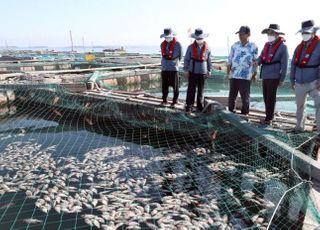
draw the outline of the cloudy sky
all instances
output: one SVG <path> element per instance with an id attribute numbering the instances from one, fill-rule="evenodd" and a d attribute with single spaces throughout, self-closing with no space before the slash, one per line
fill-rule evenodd
<path id="1" fill-rule="evenodd" d="M 69 32 L 71 29 L 75 45 L 82 45 L 82 38 L 86 46 L 96 45 L 127 46 L 158 45 L 162 41 L 159 37 L 165 27 L 172 27 L 177 33 L 177 37 L 184 46 L 190 43 L 187 32 L 189 28 L 203 27 L 204 31 L 210 33 L 208 40 L 213 53 L 219 55 L 227 53 L 227 38 L 231 44 L 239 39 L 235 33 L 241 25 L 249 25 L 252 31 L 251 41 L 255 42 L 261 49 L 266 39 L 266 35 L 262 35 L 261 31 L 271 23 L 280 23 L 281 30 L 285 32 L 290 54 L 301 39 L 300 34 L 294 34 L 300 29 L 302 20 L 314 19 L 316 24 L 320 26 L 320 0 L 301 1 L 259 0 L 162 0 L 53 0 L 0 0 L 2 18 L 1 23 L 0 46 L 8 45 L 17 46 L 33 46 L 44 45 L 53 47 L 70 45 Z"/>

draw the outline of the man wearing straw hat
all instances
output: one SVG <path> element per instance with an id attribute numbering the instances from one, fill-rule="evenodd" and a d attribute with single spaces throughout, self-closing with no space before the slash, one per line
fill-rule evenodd
<path id="1" fill-rule="evenodd" d="M 316 117 L 317 131 L 320 132 L 320 68 L 319 70 L 320 62 L 320 41 L 318 36 L 316 36 L 316 31 L 320 28 L 314 26 L 314 20 L 303 21 L 301 29 L 297 33 L 302 33 L 302 41 L 297 47 L 294 52 L 291 65 L 291 71 L 290 75 L 292 87 L 294 90 L 296 97 L 297 110 L 296 112 L 297 122 L 294 131 L 299 132 L 304 131 L 305 125 L 304 111 L 306 102 L 306 99 L 308 94 L 314 99 L 314 103 L 316 112 Z"/>
<path id="2" fill-rule="evenodd" d="M 261 70 L 260 75 L 262 78 L 263 95 L 265 106 L 265 111 L 266 115 L 265 119 L 261 120 L 262 124 L 270 125 L 274 117 L 274 113 L 276 102 L 276 96 L 278 87 L 283 85 L 283 82 L 286 76 L 288 63 L 288 51 L 284 38 L 279 35 L 284 35 L 284 33 L 280 31 L 280 26 L 277 24 L 270 24 L 269 27 L 263 30 L 261 34 L 267 34 L 268 41 L 265 45 L 262 51 L 258 61 L 261 66 Z"/>
<path id="3" fill-rule="evenodd" d="M 249 41 L 250 34 L 250 28 L 247 26 L 241 26 L 239 30 L 235 33 L 239 35 L 239 41 L 232 45 L 230 54 L 228 58 L 227 73 L 230 77 L 230 85 L 228 103 L 228 107 L 229 111 L 234 112 L 235 106 L 235 101 L 239 91 L 242 101 L 242 105 L 241 114 L 245 115 L 249 115 L 250 93 L 251 80 L 255 80 L 256 74 L 258 54 L 258 48 L 254 43 Z"/>
<path id="4" fill-rule="evenodd" d="M 201 30 L 203 29 L 199 28 L 194 30 L 195 32 L 191 34 L 191 38 L 194 38 L 195 40 L 187 49 L 184 60 L 184 67 L 185 75 L 188 79 L 188 84 L 186 102 L 186 112 L 191 112 L 193 106 L 195 101 L 195 94 L 197 89 L 197 109 L 200 113 L 203 109 L 203 95 L 205 79 L 211 75 L 211 70 L 212 66 L 211 61 L 211 56 L 210 58 L 211 53 L 208 45 L 205 39 L 210 35 L 205 33 Z"/>
<path id="5" fill-rule="evenodd" d="M 179 94 L 179 76 L 178 71 L 179 63 L 182 57 L 182 49 L 181 45 L 177 40 L 174 33 L 171 28 L 165 28 L 163 33 L 159 38 L 166 38 L 161 44 L 161 52 L 162 56 L 161 63 L 162 93 L 162 100 L 163 100 L 161 104 L 163 105 L 167 104 L 167 98 L 169 91 L 169 86 L 173 87 L 173 94 L 174 94 L 171 106 L 174 107 L 177 102 Z"/>

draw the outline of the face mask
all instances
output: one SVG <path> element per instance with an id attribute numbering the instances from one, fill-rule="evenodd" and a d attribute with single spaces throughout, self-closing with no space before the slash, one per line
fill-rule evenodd
<path id="1" fill-rule="evenodd" d="M 204 40 L 202 39 L 198 40 L 196 40 L 196 41 L 198 45 L 202 45 L 204 42 Z"/>
<path id="2" fill-rule="evenodd" d="M 171 37 L 167 37 L 169 38 L 165 38 L 165 40 L 168 42 L 170 42 L 174 39 Z"/>
<path id="3" fill-rule="evenodd" d="M 276 37 L 271 35 L 268 35 L 268 42 L 272 42 L 276 40 Z"/>
<path id="4" fill-rule="evenodd" d="M 311 34 L 302 34 L 303 41 L 305 41 L 305 42 L 310 40 L 312 36 Z"/>

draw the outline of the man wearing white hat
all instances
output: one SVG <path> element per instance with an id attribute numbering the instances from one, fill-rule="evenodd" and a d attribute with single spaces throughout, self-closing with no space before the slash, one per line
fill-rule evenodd
<path id="1" fill-rule="evenodd" d="M 162 94 L 162 105 L 167 104 L 167 98 L 169 91 L 169 86 L 173 86 L 173 94 L 174 94 L 171 106 L 174 107 L 177 102 L 179 94 L 179 76 L 178 71 L 179 63 L 182 57 L 182 49 L 181 45 L 177 40 L 174 33 L 171 28 L 165 28 L 163 33 L 159 38 L 165 38 L 160 47 L 162 56 L 161 62 Z"/>
<path id="2" fill-rule="evenodd" d="M 292 87 L 295 91 L 297 108 L 296 114 L 297 120 L 295 131 L 299 132 L 304 131 L 305 125 L 304 112 L 306 100 L 308 94 L 314 99 L 314 103 L 316 111 L 316 117 L 317 131 L 320 132 L 320 68 L 319 70 L 320 62 L 320 40 L 318 36 L 316 36 L 316 31 L 320 28 L 314 26 L 314 20 L 310 20 L 302 22 L 302 27 L 297 33 L 301 32 L 303 41 L 298 45 L 294 52 L 291 65 L 291 71 L 290 75 Z"/>
<path id="3" fill-rule="evenodd" d="M 260 75 L 263 80 L 262 83 L 264 103 L 265 103 L 265 111 L 266 115 L 265 119 L 261 120 L 261 124 L 270 125 L 274 117 L 274 113 L 276 102 L 276 96 L 278 87 L 282 85 L 284 80 L 286 76 L 288 63 L 288 50 L 283 37 L 280 36 L 285 34 L 280 31 L 280 26 L 277 24 L 270 24 L 268 28 L 264 29 L 261 33 L 263 34 L 267 34 L 268 41 L 265 45 L 260 55 L 258 63 L 261 64 L 261 68 Z"/>
<path id="4" fill-rule="evenodd" d="M 195 29 L 195 32 L 191 34 L 191 38 L 194 38 L 195 40 L 187 49 L 184 60 L 184 67 L 185 75 L 188 79 L 188 85 L 186 101 L 186 112 L 191 112 L 191 110 L 195 101 L 195 94 L 197 88 L 197 110 L 202 112 L 203 108 L 203 97 L 204 85 L 205 79 L 211 75 L 211 70 L 212 66 L 211 61 L 211 53 L 207 43 L 205 40 L 210 34 L 205 34 L 201 28 L 197 28 L 199 29 Z"/>

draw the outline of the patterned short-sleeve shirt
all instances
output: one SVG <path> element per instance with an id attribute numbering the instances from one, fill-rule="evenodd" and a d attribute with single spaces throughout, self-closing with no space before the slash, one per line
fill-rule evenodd
<path id="1" fill-rule="evenodd" d="M 228 59 L 228 63 L 231 67 L 231 70 L 232 78 L 248 80 L 251 80 L 252 74 L 257 71 L 256 70 L 256 66 L 255 68 L 254 65 L 257 61 L 258 57 L 258 48 L 254 43 L 250 42 L 244 45 L 239 41 L 238 41 L 231 47 L 231 51 Z"/>

